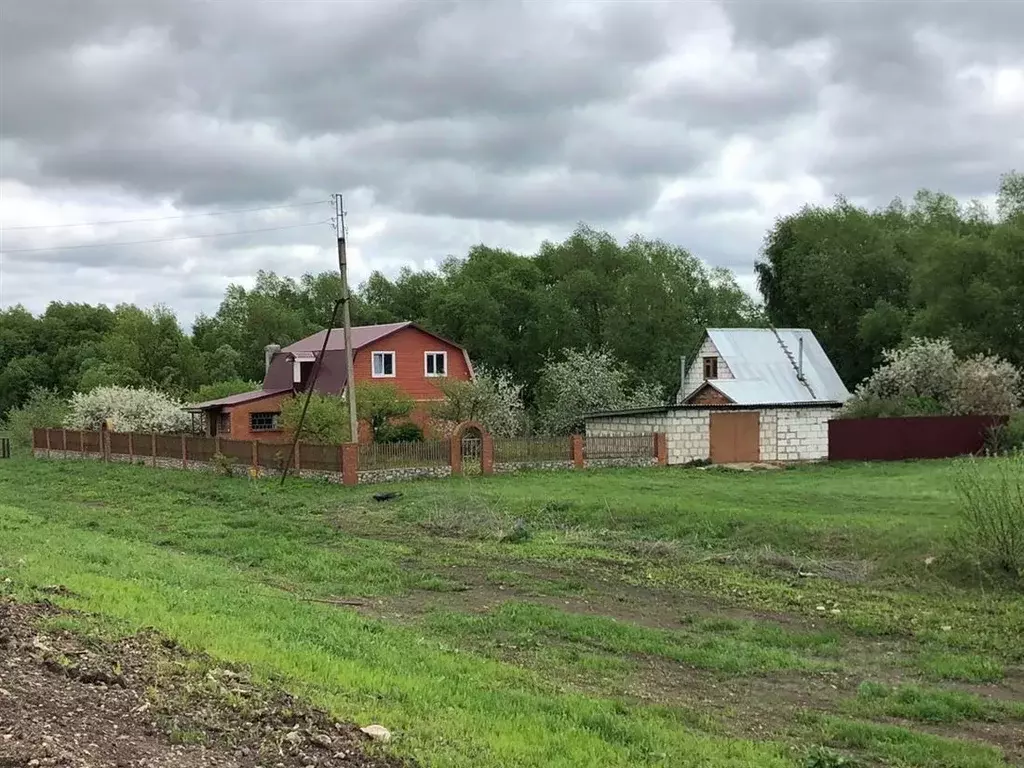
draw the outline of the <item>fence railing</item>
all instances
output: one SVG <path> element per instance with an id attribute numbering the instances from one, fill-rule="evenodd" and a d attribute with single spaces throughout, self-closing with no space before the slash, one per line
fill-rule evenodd
<path id="1" fill-rule="evenodd" d="M 569 438 L 494 438 L 494 461 L 501 464 L 518 463 L 534 463 L 564 461 L 568 462 L 572 461 L 572 446 Z"/>
<path id="2" fill-rule="evenodd" d="M 496 438 L 456 430 L 452 438 L 390 444 L 330 445 L 298 442 L 290 466 L 298 473 L 318 472 L 340 476 L 346 484 L 357 482 L 360 471 L 381 479 L 372 473 L 401 470 L 423 470 L 419 474 L 436 476 L 439 469 L 459 473 L 470 467 L 472 471 L 495 472 L 530 466 L 585 467 L 588 461 L 621 460 L 625 463 L 666 463 L 665 451 L 658 452 L 666 436 L 650 434 L 587 439 L 577 436 L 558 438 Z M 182 434 L 176 435 L 39 428 L 33 431 L 33 450 L 38 455 L 81 455 L 111 461 L 130 461 L 154 466 L 207 467 L 215 465 L 253 467 L 279 472 L 287 466 L 291 444 L 240 440 Z"/>
<path id="3" fill-rule="evenodd" d="M 650 457 L 655 455 L 655 434 L 632 435 L 591 437 L 584 438 L 583 445 L 584 460 L 606 460 Z"/>
<path id="4" fill-rule="evenodd" d="M 359 466 L 361 470 L 378 470 L 445 466 L 449 465 L 451 454 L 451 443 L 446 440 L 427 440 L 418 442 L 382 443 L 359 444 Z"/>

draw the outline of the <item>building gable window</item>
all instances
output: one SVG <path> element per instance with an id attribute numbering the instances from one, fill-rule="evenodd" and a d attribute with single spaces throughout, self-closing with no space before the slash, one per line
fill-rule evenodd
<path id="1" fill-rule="evenodd" d="M 717 356 L 708 356 L 703 358 L 703 369 L 704 379 L 709 380 L 718 378 L 718 360 Z"/>
<path id="2" fill-rule="evenodd" d="M 425 375 L 429 377 L 442 377 L 447 375 L 447 352 L 442 351 L 438 352 L 425 352 Z"/>
<path id="3" fill-rule="evenodd" d="M 250 414 L 250 429 L 254 432 L 273 431 L 279 429 L 279 418 L 280 414 L 269 412 L 255 412 Z"/>
<path id="4" fill-rule="evenodd" d="M 395 377 L 395 352 L 391 351 L 372 352 L 372 377 Z"/>

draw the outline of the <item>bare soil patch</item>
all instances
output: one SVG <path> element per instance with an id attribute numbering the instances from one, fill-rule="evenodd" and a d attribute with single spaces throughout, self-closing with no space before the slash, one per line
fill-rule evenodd
<path id="1" fill-rule="evenodd" d="M 295 768 L 307 766 L 375 768 L 411 768 L 409 763 L 392 757 L 367 754 L 368 738 L 355 725 L 340 723 L 288 694 L 252 684 L 246 669 L 217 663 L 206 656 L 190 653 L 155 633 L 145 633 L 115 642 L 40 627 L 39 620 L 69 613 L 46 602 L 28 605 L 0 601 L 0 768 L 55 766 L 102 768 L 152 767 Z"/>
<path id="2" fill-rule="evenodd" d="M 438 572 L 439 576 L 464 584 L 466 588 L 458 591 L 438 592 L 427 590 L 411 590 L 406 594 L 365 600 L 360 610 L 372 615 L 397 619 L 418 617 L 432 610 L 441 609 L 472 613 L 487 612 L 510 600 L 524 600 L 583 615 L 606 617 L 655 629 L 679 629 L 695 618 L 727 619 L 775 624 L 796 632 L 820 632 L 835 629 L 825 623 L 786 613 L 745 609 L 703 595 L 675 590 L 631 586 L 615 579 L 605 578 L 593 571 L 567 568 L 563 570 L 526 563 L 506 564 L 505 570 L 523 573 L 534 579 L 556 582 L 568 579 L 587 585 L 579 594 L 541 594 L 537 589 L 499 583 L 488 579 L 486 570 L 478 567 L 454 566 Z"/>

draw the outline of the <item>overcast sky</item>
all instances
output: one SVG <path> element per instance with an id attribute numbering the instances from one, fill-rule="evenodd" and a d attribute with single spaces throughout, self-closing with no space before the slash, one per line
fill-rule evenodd
<path id="1" fill-rule="evenodd" d="M 0 222 L 3 226 L 0 303 L 41 311 L 49 301 L 167 303 L 188 323 L 198 311 L 213 312 L 229 282 L 249 284 L 259 268 L 295 276 L 336 267 L 328 197 L 339 190 L 346 197 L 353 285 L 375 269 L 394 274 L 402 265 L 429 266 L 478 242 L 530 253 L 542 239 L 563 239 L 580 220 L 623 236 L 634 232 L 679 243 L 711 264 L 732 268 L 747 287 L 761 238 L 775 217 L 840 194 L 875 205 L 925 186 L 966 198 L 990 196 L 1001 173 L 1024 163 L 1024 0 L 842 0 L 737 0 L 733 2 L 575 0 L 0 0 Z M 163 242 L 51 250 L 56 246 L 147 241 Z M 70 223 L 148 220 L 72 228 Z"/>

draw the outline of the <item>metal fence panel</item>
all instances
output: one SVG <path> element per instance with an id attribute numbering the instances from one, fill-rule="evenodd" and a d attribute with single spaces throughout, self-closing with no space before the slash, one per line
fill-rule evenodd
<path id="1" fill-rule="evenodd" d="M 424 440 L 426 441 L 402 443 L 359 444 L 359 470 L 393 469 L 440 466 L 447 466 L 450 461 L 450 443 L 446 440 Z"/>
<path id="2" fill-rule="evenodd" d="M 499 463 L 520 463 L 562 461 L 568 461 L 572 458 L 570 438 L 494 438 L 494 462 Z"/>
<path id="3" fill-rule="evenodd" d="M 181 438 L 177 436 L 163 435 L 156 435 L 156 456 L 162 458 L 176 459 L 180 460 L 182 457 L 181 442 Z"/>
<path id="4" fill-rule="evenodd" d="M 308 443 L 302 442 L 299 446 L 300 469 L 305 470 L 341 472 L 340 447 L 335 445 Z"/>
<path id="5" fill-rule="evenodd" d="M 623 459 L 652 457 L 654 453 L 654 444 L 655 438 L 653 433 L 645 434 L 615 436 L 589 437 L 584 438 L 583 446 L 585 459 Z"/>
<path id="6" fill-rule="evenodd" d="M 252 441 L 233 440 L 221 438 L 220 443 L 220 451 L 223 456 L 234 459 L 236 463 L 241 464 L 248 465 L 252 463 Z"/>
<path id="7" fill-rule="evenodd" d="M 828 438 L 829 460 L 852 460 L 857 461 L 927 459 L 951 458 L 962 455 L 979 453 L 984 450 L 986 437 L 990 429 L 1008 421 L 1006 416 L 922 416 L 896 418 L 835 419 L 828 422 Z"/>

